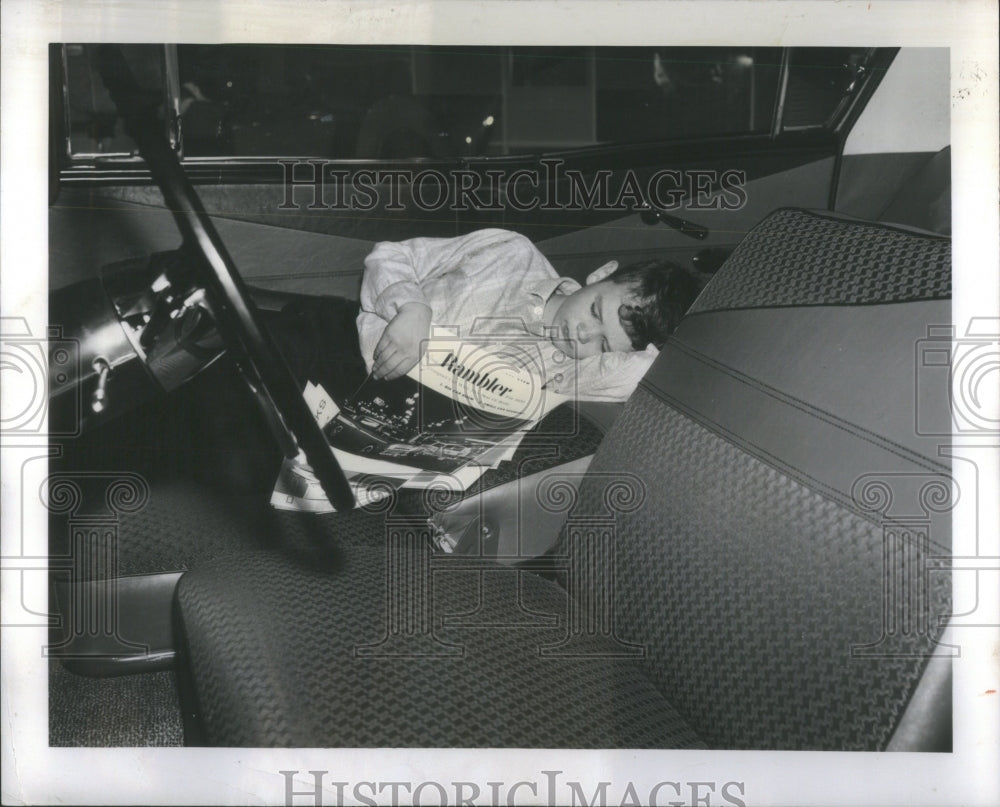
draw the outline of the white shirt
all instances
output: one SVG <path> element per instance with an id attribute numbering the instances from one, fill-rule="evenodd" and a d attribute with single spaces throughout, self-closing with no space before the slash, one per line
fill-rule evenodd
<path id="1" fill-rule="evenodd" d="M 455 238 L 417 238 L 401 242 L 379 242 L 366 259 L 360 299 L 362 310 L 357 320 L 361 351 L 370 372 L 373 362 L 373 352 L 385 327 L 405 303 L 420 302 L 431 308 L 433 324 L 455 330 L 458 337 L 492 335 L 532 335 L 538 337 L 547 385 L 555 391 L 584 399 L 623 400 L 629 396 L 658 351 L 650 345 L 645 352 L 606 353 L 573 361 L 545 337 L 543 318 L 545 302 L 558 291 L 568 295 L 581 287 L 575 279 L 559 277 L 550 263 L 528 238 L 510 231 L 488 228 Z"/>

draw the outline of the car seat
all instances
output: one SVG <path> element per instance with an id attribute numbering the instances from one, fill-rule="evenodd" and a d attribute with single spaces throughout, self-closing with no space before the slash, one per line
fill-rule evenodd
<path id="1" fill-rule="evenodd" d="M 796 209 L 780 209 L 755 226 L 710 282 L 610 429 L 578 487 L 554 471 L 536 493 L 545 507 L 566 513 L 558 544 L 542 565 L 503 566 L 486 557 L 449 557 L 431 551 L 426 521 L 397 511 L 392 497 L 371 509 L 329 519 L 289 518 L 280 537 L 286 551 L 248 551 L 210 560 L 181 577 L 174 606 L 187 743 L 228 746 L 670 748 L 864 750 L 944 750 L 950 746 L 949 661 L 941 638 L 949 608 L 951 474 L 934 434 L 948 434 L 948 423 L 918 428 L 924 413 L 947 414 L 915 363 L 921 343 L 950 321 L 950 241 L 944 237 Z"/>

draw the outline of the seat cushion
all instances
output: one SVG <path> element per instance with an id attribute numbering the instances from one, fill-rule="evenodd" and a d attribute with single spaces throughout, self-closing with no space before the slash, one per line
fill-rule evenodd
<path id="1" fill-rule="evenodd" d="M 615 567 L 625 584 L 615 587 L 615 614 L 621 639 L 645 645 L 647 671 L 700 736 L 714 749 L 805 750 L 880 750 L 886 746 L 943 630 L 938 620 L 950 612 L 948 576 L 939 570 L 944 552 L 930 543 L 895 540 L 892 531 L 816 492 L 666 405 L 651 389 L 639 389 L 627 405 L 622 428 L 611 432 L 613 442 L 597 455 L 581 485 L 576 510 L 580 516 L 604 510 L 609 480 L 631 474 L 645 495 L 641 506 L 616 517 Z M 895 612 L 897 603 L 885 592 L 892 582 L 921 609 L 906 610 L 914 624 L 886 627 L 883 608 Z M 916 533 L 920 521 L 911 518 L 907 526 Z M 666 467 L 672 467 L 668 484 L 661 481 Z M 928 622 L 926 630 L 917 630 L 917 620 Z"/>
<path id="2" fill-rule="evenodd" d="M 408 589 L 378 548 L 345 542 L 329 550 L 325 569 L 276 553 L 245 553 L 208 563 L 186 574 L 178 587 L 176 608 L 188 681 L 187 710 L 197 712 L 197 729 L 188 728 L 187 742 L 232 746 L 303 747 L 705 747 L 668 702 L 642 674 L 637 658 L 608 656 L 616 647 L 595 639 L 591 655 L 545 656 L 539 648 L 558 645 L 566 634 L 566 595 L 560 587 L 529 572 L 486 566 L 481 570 L 438 568 Z M 389 580 L 397 597 L 389 599 Z"/>
<path id="3" fill-rule="evenodd" d="M 615 572 L 624 583 L 615 589 L 614 610 L 622 639 L 647 645 L 648 673 L 711 748 L 873 750 L 886 748 L 938 646 L 951 608 L 948 573 L 953 482 L 948 453 L 939 449 L 950 423 L 924 428 L 925 414 L 947 412 L 947 386 L 924 381 L 920 347 L 949 324 L 951 263 L 948 238 L 799 210 L 778 210 L 751 231 L 711 282 L 664 348 L 593 459 L 567 524 L 566 534 L 608 507 L 610 481 L 631 477 L 637 503 L 616 512 Z"/>
<path id="4" fill-rule="evenodd" d="M 705 288 L 691 308 L 689 314 L 756 307 L 885 304 L 908 301 L 951 298 L 951 239 L 931 234 L 922 235 L 884 224 L 847 219 L 836 215 L 790 208 L 776 210 L 750 231 Z"/>

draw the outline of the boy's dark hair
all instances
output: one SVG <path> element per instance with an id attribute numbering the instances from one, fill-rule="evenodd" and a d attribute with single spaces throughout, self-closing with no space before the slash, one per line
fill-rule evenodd
<path id="1" fill-rule="evenodd" d="M 639 299 L 635 305 L 620 305 L 618 313 L 621 323 L 635 350 L 643 350 L 650 342 L 660 349 L 700 292 L 701 284 L 693 275 L 678 265 L 668 261 L 658 260 L 647 260 L 633 263 L 619 268 L 604 280 L 618 284 L 627 284 Z"/>

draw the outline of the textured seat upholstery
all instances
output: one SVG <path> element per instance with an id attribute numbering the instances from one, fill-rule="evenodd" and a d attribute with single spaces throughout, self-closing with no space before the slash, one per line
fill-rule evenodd
<path id="1" fill-rule="evenodd" d="M 778 210 L 751 232 L 714 277 L 604 439 L 575 496 L 555 478 L 543 495 L 567 516 L 552 563 L 563 588 L 524 569 L 499 569 L 487 563 L 451 564 L 425 551 L 419 524 L 383 511 L 345 520 L 323 570 L 271 552 L 214 561 L 184 575 L 176 596 L 191 741 L 232 745 L 457 745 L 875 750 L 887 748 L 929 669 L 948 607 L 949 579 L 938 568 L 950 545 L 950 469 L 916 421 L 915 348 L 931 326 L 949 323 L 950 245 L 947 239 L 797 210 Z"/>
<path id="2" fill-rule="evenodd" d="M 200 741 L 227 746 L 336 747 L 705 747 L 677 712 L 627 657 L 547 658 L 538 649 L 558 643 L 564 630 L 558 621 L 532 615 L 565 615 L 566 593 L 553 583 L 513 570 L 437 572 L 436 618 L 449 613 L 455 623 L 438 625 L 432 637 L 409 622 L 400 631 L 387 633 L 385 554 L 356 544 L 342 546 L 336 564 L 314 569 L 274 554 L 247 554 L 201 568 L 179 594 L 191 668 L 195 673 L 196 706 L 204 732 Z M 501 596 L 519 590 L 523 611 Z"/>

